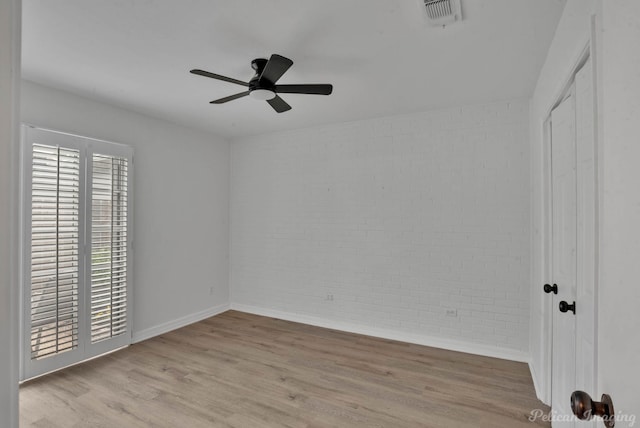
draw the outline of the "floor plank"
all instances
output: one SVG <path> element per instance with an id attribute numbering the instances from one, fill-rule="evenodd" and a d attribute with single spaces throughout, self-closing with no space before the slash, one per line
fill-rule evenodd
<path id="1" fill-rule="evenodd" d="M 304 428 L 337 427 L 532 427 L 551 426 L 541 421 L 531 422 L 527 419 L 533 409 L 549 409 L 536 399 L 530 375 L 526 364 L 357 335 L 233 311 L 228 312 L 132 346 L 112 354 L 25 383 L 20 390 L 21 427 L 239 427 L 287 427 Z"/>

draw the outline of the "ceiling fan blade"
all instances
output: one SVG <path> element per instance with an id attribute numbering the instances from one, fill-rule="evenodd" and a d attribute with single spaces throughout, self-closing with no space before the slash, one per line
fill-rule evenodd
<path id="1" fill-rule="evenodd" d="M 228 82 L 237 84 L 248 87 L 249 83 L 245 82 L 235 79 L 220 75 L 206 71 L 198 69 L 189 70 L 191 73 L 211 78 Z"/>
<path id="2" fill-rule="evenodd" d="M 291 85 L 275 85 L 275 92 L 280 93 L 308 94 L 328 95 L 332 93 L 333 86 L 330 84 L 293 84 Z"/>
<path id="3" fill-rule="evenodd" d="M 242 92 L 237 94 L 218 99 L 210 102 L 212 104 L 220 104 L 224 103 L 240 98 L 247 96 L 251 92 L 247 91 L 246 92 Z"/>
<path id="4" fill-rule="evenodd" d="M 285 57 L 281 56 L 277 54 L 273 54 L 270 58 L 265 67 L 259 79 L 259 83 L 262 85 L 274 85 L 279 78 L 293 65 L 293 61 Z"/>
<path id="5" fill-rule="evenodd" d="M 275 97 L 267 101 L 273 108 L 276 112 L 281 113 L 287 111 L 291 109 L 291 106 L 283 100 L 283 99 L 276 95 Z"/>

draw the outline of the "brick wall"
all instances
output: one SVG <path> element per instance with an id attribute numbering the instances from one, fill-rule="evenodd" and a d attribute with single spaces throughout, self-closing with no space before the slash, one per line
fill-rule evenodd
<path id="1" fill-rule="evenodd" d="M 462 107 L 313 128 L 241 139 L 232 144 L 231 213 L 231 283 L 232 303 L 244 305 L 411 334 L 521 351 L 528 348 L 530 207 L 528 127 L 528 103 L 525 99 L 474 106 Z"/>

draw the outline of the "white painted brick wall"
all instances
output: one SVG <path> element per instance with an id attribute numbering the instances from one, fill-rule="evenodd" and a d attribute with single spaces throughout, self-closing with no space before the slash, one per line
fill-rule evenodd
<path id="1" fill-rule="evenodd" d="M 513 101 L 455 108 L 320 127 L 243 139 L 232 144 L 231 236 L 231 290 L 233 303 L 410 333 L 523 351 L 528 348 L 529 296 L 529 194 L 528 100 Z M 457 317 L 446 316 L 446 309 L 457 309 Z M 327 294 L 335 296 L 333 301 L 326 300 Z"/>

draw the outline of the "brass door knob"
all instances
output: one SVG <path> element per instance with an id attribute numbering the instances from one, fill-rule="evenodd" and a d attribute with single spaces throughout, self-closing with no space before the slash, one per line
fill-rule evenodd
<path id="1" fill-rule="evenodd" d="M 574 414 L 579 420 L 591 420 L 595 416 L 602 417 L 605 427 L 612 428 L 615 426 L 615 413 L 610 395 L 603 394 L 601 398 L 601 402 L 594 402 L 588 393 L 581 391 L 574 391 L 571 396 L 571 407 Z"/>

